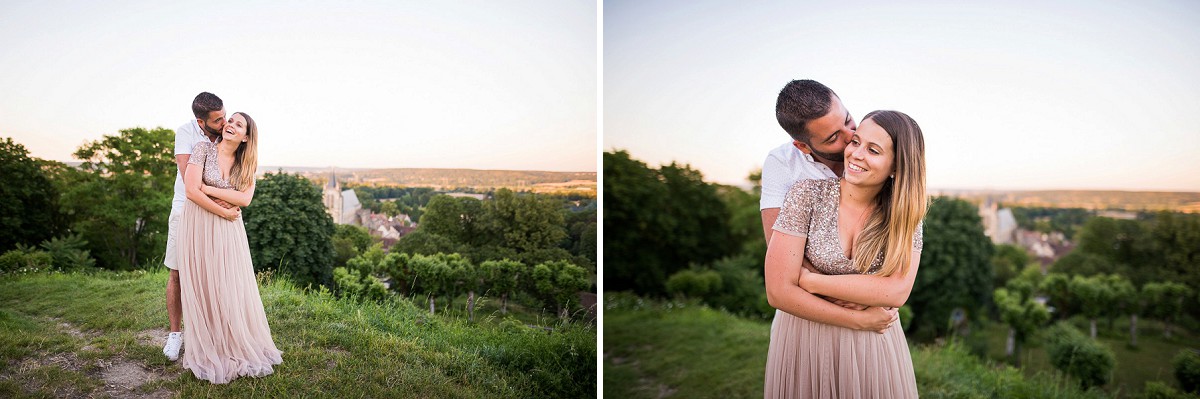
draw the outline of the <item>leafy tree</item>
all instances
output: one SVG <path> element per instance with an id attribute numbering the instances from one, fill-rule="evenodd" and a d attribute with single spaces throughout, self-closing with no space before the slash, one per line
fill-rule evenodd
<path id="1" fill-rule="evenodd" d="M 452 293 L 452 297 L 456 297 L 461 290 L 467 291 L 468 295 L 468 317 L 469 321 L 473 321 L 473 315 L 476 302 L 476 291 L 480 289 L 483 285 L 483 279 L 484 275 L 477 265 L 464 258 L 460 257 L 451 262 L 447 262 L 453 271 L 455 289 Z"/>
<path id="2" fill-rule="evenodd" d="M 18 243 L 31 244 L 50 238 L 58 229 L 57 220 L 59 191 L 44 171 L 40 160 L 29 157 L 26 148 L 9 138 L 4 138 L 0 143 L 0 187 L 0 253 L 15 248 Z"/>
<path id="3" fill-rule="evenodd" d="M 1046 275 L 1039 286 L 1041 292 L 1045 294 L 1048 298 L 1048 302 L 1054 307 L 1059 319 L 1067 319 L 1069 315 L 1075 311 L 1075 306 L 1074 296 L 1070 289 L 1071 277 L 1063 273 L 1053 272 Z"/>
<path id="4" fill-rule="evenodd" d="M 1160 283 L 1149 283 L 1143 286 L 1143 291 L 1148 303 L 1147 310 L 1150 315 L 1164 321 L 1164 336 L 1171 338 L 1171 324 L 1183 311 L 1184 300 L 1192 294 L 1192 290 L 1185 285 L 1173 282 L 1164 282 Z"/>
<path id="5" fill-rule="evenodd" d="M 173 154 L 173 131 L 163 128 L 148 129 L 132 128 L 122 130 L 116 135 L 105 135 L 99 140 L 85 143 L 72 155 L 82 161 L 78 173 L 69 173 L 63 176 L 71 179 L 61 198 L 62 210 L 74 219 L 71 230 L 82 234 L 101 267 L 122 270 L 141 268 L 161 261 L 165 244 L 171 201 L 177 169 Z"/>
<path id="6" fill-rule="evenodd" d="M 522 275 L 527 267 L 519 262 L 506 259 L 481 262 L 479 266 L 481 272 L 484 276 L 484 280 L 490 285 L 491 289 L 495 291 L 500 295 L 502 303 L 501 310 L 503 314 L 507 314 L 507 303 L 510 296 L 521 284 Z"/>
<path id="7" fill-rule="evenodd" d="M 451 239 L 439 234 L 423 231 L 423 227 L 400 238 L 395 245 L 393 251 L 397 251 L 414 255 L 431 255 L 439 253 L 451 253 L 456 252 L 458 248 Z"/>
<path id="8" fill-rule="evenodd" d="M 1105 312 L 1109 320 L 1109 330 L 1113 330 L 1114 319 L 1118 317 L 1126 315 L 1130 316 L 1130 326 L 1131 346 L 1136 347 L 1137 345 L 1136 338 L 1137 316 L 1141 311 L 1141 303 L 1139 294 L 1136 288 L 1129 280 L 1118 274 L 1115 274 L 1106 276 L 1105 283 L 1112 296 L 1112 300 Z"/>
<path id="9" fill-rule="evenodd" d="M 1103 256 L 1085 252 L 1077 248 L 1056 261 L 1050 268 L 1051 271 L 1061 273 L 1067 275 L 1073 275 L 1090 276 L 1099 274 L 1120 273 L 1116 264 L 1111 260 Z"/>
<path id="10" fill-rule="evenodd" d="M 533 268 L 531 275 L 535 295 L 547 306 L 556 306 L 561 318 L 566 318 L 572 303 L 578 304 L 578 296 L 580 291 L 587 288 L 589 284 L 586 270 L 580 267 L 564 261 L 554 261 L 539 264 Z"/>
<path id="11" fill-rule="evenodd" d="M 940 335 L 954 308 L 963 308 L 973 317 L 982 316 L 981 311 L 988 302 L 993 280 L 992 265 L 993 246 L 983 231 L 981 221 L 976 207 L 965 201 L 947 197 L 937 197 L 931 203 L 924 221 L 923 234 L 923 250 L 921 254 L 920 267 L 907 304 L 911 306 L 914 314 L 913 325 L 915 334 Z"/>
<path id="12" fill-rule="evenodd" d="M 597 259 L 597 214 L 594 201 L 586 210 L 568 212 L 565 217 L 565 222 L 568 238 L 563 243 L 563 247 L 576 257 L 582 257 L 590 263 L 589 269 L 594 270 Z"/>
<path id="13" fill-rule="evenodd" d="M 1116 360 L 1112 350 L 1093 339 L 1088 339 L 1080 332 L 1066 322 L 1060 322 L 1048 331 L 1049 345 L 1047 352 L 1051 362 L 1055 367 L 1078 380 L 1084 389 L 1105 384 L 1111 380 L 1112 372 L 1116 365 Z"/>
<path id="14" fill-rule="evenodd" d="M 1078 245 L 1076 251 L 1094 255 L 1111 263 L 1107 264 L 1096 264 L 1096 266 L 1108 266 L 1104 269 L 1097 267 L 1096 273 L 1118 273 L 1138 277 L 1134 274 L 1130 274 L 1128 268 L 1142 265 L 1147 258 L 1149 245 L 1146 241 L 1149 237 L 1140 222 L 1132 220 L 1120 220 L 1103 217 L 1093 217 L 1086 222 L 1079 232 L 1077 237 Z"/>
<path id="15" fill-rule="evenodd" d="M 354 295 L 363 299 L 376 300 L 384 299 L 387 295 L 387 288 L 383 281 L 377 275 L 383 273 L 385 256 L 381 244 L 375 244 L 358 255 L 348 260 L 345 267 L 338 267 L 333 270 L 333 282 L 341 295 Z"/>
<path id="16" fill-rule="evenodd" d="M 993 287 L 1003 287 L 1008 280 L 1014 277 L 1027 265 L 1031 263 L 1031 259 L 1027 252 L 1022 248 L 1018 246 L 1005 244 L 995 245 L 995 251 L 991 260 L 992 265 Z"/>
<path id="17" fill-rule="evenodd" d="M 336 254 L 334 266 L 345 266 L 347 261 L 363 253 L 369 249 L 376 240 L 371 236 L 365 227 L 352 225 L 335 225 L 335 231 L 333 237 L 333 243 Z"/>
<path id="18" fill-rule="evenodd" d="M 740 244 L 730 237 L 728 211 L 718 195 L 715 186 L 704 182 L 701 173 L 687 166 L 673 163 L 655 170 L 632 158 L 624 151 L 604 153 L 604 220 L 605 226 L 604 249 L 606 290 L 632 290 L 642 294 L 663 295 L 667 276 L 692 264 L 704 264 L 732 254 Z"/>
<path id="19" fill-rule="evenodd" d="M 278 269 L 292 275 L 300 285 L 314 284 L 329 285 L 332 281 L 332 269 L 336 254 L 332 238 L 336 230 L 332 219 L 325 211 L 320 190 L 312 183 L 300 176 L 282 173 L 268 173 L 256 182 L 255 197 L 250 205 L 242 210 L 255 270 L 257 271 Z"/>
<path id="20" fill-rule="evenodd" d="M 438 293 L 444 292 L 447 282 L 451 280 L 453 272 L 443 257 L 422 255 L 416 255 L 411 257 L 409 264 L 415 277 L 415 286 L 418 291 L 424 293 L 428 299 L 431 314 L 436 313 L 436 302 L 435 298 Z"/>
<path id="21" fill-rule="evenodd" d="M 1113 295 L 1105 281 L 1107 277 L 1103 275 L 1092 276 L 1086 277 L 1077 275 L 1073 276 L 1068 286 L 1070 291 L 1081 302 L 1083 313 L 1088 317 L 1090 324 L 1090 337 L 1095 340 L 1097 331 L 1096 326 L 1096 319 L 1104 314 L 1112 305 L 1112 301 Z"/>
<path id="22" fill-rule="evenodd" d="M 456 198 L 444 195 L 440 195 L 432 198 L 426 208 L 419 230 L 444 237 L 456 244 L 465 244 L 472 245 L 483 244 L 485 238 L 483 232 L 483 207 L 480 200 L 467 197 Z"/>
<path id="23" fill-rule="evenodd" d="M 1033 284 L 1026 280 L 1018 278 L 1011 280 L 1005 288 L 995 289 L 993 298 L 1001 316 L 1001 320 L 1010 326 L 1008 342 L 1006 349 L 1008 355 L 1012 357 L 1015 365 L 1020 366 L 1020 354 L 1022 344 L 1043 324 L 1048 321 L 1050 316 L 1045 306 L 1034 300 L 1033 295 Z"/>
<path id="24" fill-rule="evenodd" d="M 1200 215 L 1164 211 L 1156 214 L 1151 224 L 1148 240 L 1152 243 L 1152 262 L 1147 262 L 1150 267 L 1148 279 L 1179 282 L 1193 288 L 1200 288 L 1200 273 L 1196 273 L 1195 268 L 1200 265 Z"/>
<path id="25" fill-rule="evenodd" d="M 380 206 L 380 212 L 393 217 L 399 214 L 400 212 L 398 205 L 393 201 L 384 201 Z"/>
<path id="26" fill-rule="evenodd" d="M 560 201 L 532 194 L 520 196 L 507 189 L 496 190 L 492 200 L 482 203 L 486 220 L 487 235 L 498 238 L 500 246 L 514 249 L 519 252 L 527 252 L 556 247 L 558 243 L 567 237 L 564 225 L 564 210 Z"/>

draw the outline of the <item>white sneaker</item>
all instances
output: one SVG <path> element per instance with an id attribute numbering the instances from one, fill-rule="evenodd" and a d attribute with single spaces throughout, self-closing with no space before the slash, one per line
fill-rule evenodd
<path id="1" fill-rule="evenodd" d="M 163 352 L 172 362 L 178 359 L 180 350 L 183 343 L 181 332 L 172 332 L 168 334 L 166 344 L 164 347 Z"/>

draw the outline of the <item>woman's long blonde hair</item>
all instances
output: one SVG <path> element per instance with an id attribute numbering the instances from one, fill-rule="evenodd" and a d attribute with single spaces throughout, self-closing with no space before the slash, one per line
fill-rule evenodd
<path id="1" fill-rule="evenodd" d="M 243 191 L 252 184 L 254 184 L 257 167 L 257 129 L 256 124 L 252 118 L 247 114 L 243 112 L 236 112 L 235 115 L 240 115 L 246 119 L 246 141 L 240 144 L 234 153 L 235 158 L 230 173 L 231 178 L 230 182 L 236 190 Z"/>
<path id="2" fill-rule="evenodd" d="M 875 198 L 875 207 L 859 236 L 853 252 L 855 266 L 864 274 L 882 250 L 885 261 L 877 275 L 888 276 L 897 272 L 906 273 L 911 262 L 913 239 L 918 225 L 924 217 L 928 206 L 925 181 L 926 174 L 923 135 L 920 128 L 914 120 L 906 114 L 895 111 L 873 111 L 865 116 L 863 120 L 872 120 L 888 133 L 894 143 L 895 167 L 894 178 L 889 178 Z"/>

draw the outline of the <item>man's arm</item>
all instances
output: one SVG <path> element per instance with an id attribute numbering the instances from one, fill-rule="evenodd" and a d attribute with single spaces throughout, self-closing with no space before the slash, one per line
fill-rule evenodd
<path id="1" fill-rule="evenodd" d="M 781 209 L 776 207 L 777 208 L 766 208 L 761 210 L 762 225 L 764 232 L 764 236 L 767 243 L 770 243 L 773 232 L 773 227 Z"/>

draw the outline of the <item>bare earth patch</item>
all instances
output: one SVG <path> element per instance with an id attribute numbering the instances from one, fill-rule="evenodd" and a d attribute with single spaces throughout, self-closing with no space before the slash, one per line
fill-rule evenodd
<path id="1" fill-rule="evenodd" d="M 139 392 L 136 389 L 143 384 L 165 378 L 156 372 L 148 371 L 138 364 L 120 359 L 113 362 L 99 361 L 103 368 L 100 375 L 105 384 L 104 393 L 114 397 L 145 398 L 166 398 L 171 396 L 170 392 L 163 389 L 148 394 Z"/>

